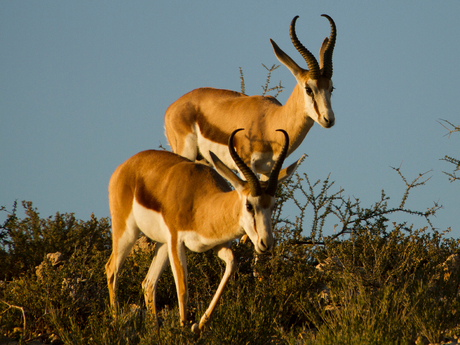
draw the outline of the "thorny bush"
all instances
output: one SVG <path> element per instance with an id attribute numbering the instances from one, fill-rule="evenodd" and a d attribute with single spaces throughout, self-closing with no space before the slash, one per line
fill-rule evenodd
<path id="1" fill-rule="evenodd" d="M 58 334 L 63 341 L 84 344 L 90 339 L 96 344 L 169 343 L 294 343 L 333 343 L 341 339 L 349 343 L 387 343 L 391 341 L 412 342 L 421 337 L 433 342 L 455 334 L 458 326 L 460 261 L 458 241 L 432 227 L 431 219 L 440 205 L 435 205 L 423 213 L 404 208 L 410 191 L 426 182 L 422 174 L 408 183 L 398 167 L 397 171 L 406 183 L 406 190 L 401 201 L 390 207 L 390 199 L 383 192 L 380 199 L 369 207 L 363 207 L 359 200 L 344 197 L 343 189 L 336 190 L 330 178 L 312 183 L 306 174 L 298 175 L 278 190 L 273 222 L 277 242 L 273 254 L 266 256 L 256 255 L 250 243 L 233 243 L 239 269 L 231 280 L 210 324 L 200 339 L 196 339 L 189 328 L 181 328 L 178 323 L 176 294 L 172 274 L 168 269 L 161 278 L 158 290 L 158 304 L 162 325 L 158 334 L 144 306 L 141 283 L 150 265 L 154 244 L 134 251 L 128 258 L 120 277 L 119 298 L 126 315 L 115 323 L 111 319 L 104 267 L 111 251 L 109 219 L 91 217 L 90 221 L 78 221 L 71 213 L 42 219 L 30 202 L 22 202 L 26 217 L 19 219 L 16 203 L 1 228 L 0 245 L 1 268 L 0 303 L 1 333 L 11 335 L 15 327 L 27 324 L 22 337 L 27 340 L 45 334 Z M 188 252 L 189 288 L 189 321 L 199 319 L 213 296 L 224 270 L 224 264 L 211 252 L 199 254 Z M 426 219 L 427 227 L 414 230 L 407 222 L 395 222 L 390 219 L 394 213 Z M 46 254 L 62 252 L 63 260 L 56 264 Z M 284 210 L 297 208 L 296 217 L 288 217 Z M 337 224 L 333 235 L 327 233 L 330 222 Z M 18 309 L 10 306 L 23 307 L 26 321 Z"/>

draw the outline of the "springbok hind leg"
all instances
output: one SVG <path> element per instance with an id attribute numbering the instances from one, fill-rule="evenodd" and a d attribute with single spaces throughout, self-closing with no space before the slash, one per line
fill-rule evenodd
<path id="1" fill-rule="evenodd" d="M 134 226 L 124 228 L 122 236 L 115 236 L 118 232 L 117 222 L 112 219 L 113 245 L 112 253 L 105 266 L 109 293 L 113 317 L 116 319 L 118 315 L 118 303 L 117 299 L 118 279 L 118 275 L 126 258 L 129 254 L 137 239 L 139 234 L 138 228 Z"/>
<path id="2" fill-rule="evenodd" d="M 156 326 L 158 329 L 159 325 L 158 318 L 156 308 L 156 290 L 158 283 L 158 281 L 165 268 L 168 266 L 169 262 L 167 245 L 162 244 L 157 242 L 156 247 L 155 254 L 151 264 L 148 272 L 142 284 L 146 306 L 153 314 L 155 316 Z"/>
<path id="3" fill-rule="evenodd" d="M 192 325 L 192 331 L 197 334 L 200 334 L 204 327 L 211 317 L 216 305 L 220 298 L 222 294 L 226 284 L 228 280 L 236 268 L 236 263 L 234 262 L 234 258 L 232 250 L 230 248 L 231 243 L 226 243 L 220 246 L 219 246 L 214 249 L 220 259 L 221 259 L 225 262 L 226 266 L 225 272 L 213 298 L 208 308 L 200 320 L 199 325 L 195 324 Z"/>
<path id="4" fill-rule="evenodd" d="M 181 141 L 178 141 L 175 147 L 175 151 L 172 151 L 182 156 L 191 160 L 191 161 L 195 161 L 196 160 L 198 155 L 197 138 L 195 133 L 190 133 L 185 136 L 185 138 L 181 138 Z"/>

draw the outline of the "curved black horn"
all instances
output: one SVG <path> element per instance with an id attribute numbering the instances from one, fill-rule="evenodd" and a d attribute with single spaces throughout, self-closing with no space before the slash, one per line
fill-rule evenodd
<path id="1" fill-rule="evenodd" d="M 331 27 L 331 33 L 329 38 L 328 43 L 324 51 L 323 58 L 324 65 L 323 70 L 323 76 L 330 79 L 332 77 L 333 71 L 332 57 L 334 48 L 335 46 L 337 31 L 336 30 L 336 26 L 333 20 L 329 15 L 323 14 L 322 16 L 327 18 L 329 20 Z"/>
<path id="2" fill-rule="evenodd" d="M 281 129 L 277 129 L 277 131 L 279 131 L 283 133 L 285 137 L 285 142 L 280 153 L 278 158 L 274 165 L 270 174 L 270 175 L 267 187 L 265 191 L 268 194 L 274 196 L 276 192 L 278 181 L 278 176 L 287 154 L 288 149 L 289 145 L 289 136 L 285 130 Z"/>
<path id="3" fill-rule="evenodd" d="M 309 70 L 309 75 L 311 79 L 318 79 L 320 70 L 318 63 L 316 59 L 311 52 L 302 45 L 297 37 L 295 30 L 295 25 L 296 21 L 299 16 L 295 16 L 292 21 L 290 28 L 290 32 L 291 40 L 294 46 L 297 50 L 300 53 L 307 63 Z"/>
<path id="4" fill-rule="evenodd" d="M 254 172 L 250 169 L 238 155 L 233 145 L 233 138 L 235 134 L 244 129 L 242 128 L 233 131 L 229 137 L 228 146 L 230 154 L 235 163 L 240 170 L 243 174 L 250 187 L 252 197 L 253 196 L 260 196 L 263 192 L 259 181 L 257 177 Z"/>

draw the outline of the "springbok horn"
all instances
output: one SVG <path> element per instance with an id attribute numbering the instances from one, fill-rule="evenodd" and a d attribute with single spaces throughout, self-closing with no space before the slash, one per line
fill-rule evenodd
<path id="1" fill-rule="evenodd" d="M 279 131 L 283 133 L 285 137 L 285 142 L 280 153 L 278 158 L 273 167 L 271 172 L 266 190 L 265 190 L 268 195 L 274 196 L 276 192 L 278 181 L 278 175 L 280 171 L 283 164 L 284 160 L 286 157 L 289 145 L 289 137 L 286 131 L 281 129 L 277 129 L 277 131 Z"/>
<path id="2" fill-rule="evenodd" d="M 299 16 L 295 16 L 292 21 L 290 28 L 290 32 L 291 40 L 294 46 L 297 50 L 300 53 L 307 63 L 309 70 L 309 75 L 312 80 L 318 79 L 320 72 L 319 66 L 317 61 L 311 52 L 302 45 L 297 37 L 295 30 L 295 25 L 296 21 Z"/>
<path id="3" fill-rule="evenodd" d="M 336 26 L 334 22 L 331 17 L 325 14 L 321 15 L 329 20 L 331 27 L 331 33 L 326 47 L 324 51 L 323 58 L 324 64 L 323 71 L 322 75 L 327 78 L 331 79 L 333 71 L 332 57 L 337 35 Z"/>
<path id="4" fill-rule="evenodd" d="M 233 131 L 229 137 L 228 146 L 230 154 L 235 163 L 245 177 L 250 187 L 252 197 L 258 196 L 262 195 L 263 190 L 262 189 L 259 181 L 257 177 L 254 172 L 250 169 L 238 155 L 234 147 L 233 142 L 233 138 L 235 134 L 244 129 L 242 128 Z"/>

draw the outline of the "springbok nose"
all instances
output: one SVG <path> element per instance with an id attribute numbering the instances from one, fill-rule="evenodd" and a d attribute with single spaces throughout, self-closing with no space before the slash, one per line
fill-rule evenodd
<path id="1" fill-rule="evenodd" d="M 260 240 L 259 243 L 259 247 L 262 252 L 266 252 L 268 249 L 268 247 L 264 240 Z"/>
<path id="2" fill-rule="evenodd" d="M 331 118 L 324 116 L 326 117 L 323 117 L 326 124 L 327 128 L 329 128 L 333 126 L 335 122 L 335 119 L 334 118 L 330 119 Z"/>
<path id="3" fill-rule="evenodd" d="M 264 239 L 261 239 L 259 242 L 259 248 L 262 253 L 264 253 L 270 250 L 272 246 L 272 244 L 268 244 Z"/>
<path id="4" fill-rule="evenodd" d="M 265 252 L 268 248 L 263 239 L 260 241 L 260 246 L 261 250 Z"/>

